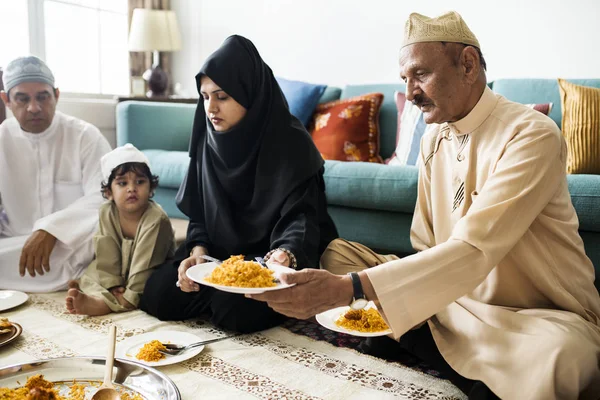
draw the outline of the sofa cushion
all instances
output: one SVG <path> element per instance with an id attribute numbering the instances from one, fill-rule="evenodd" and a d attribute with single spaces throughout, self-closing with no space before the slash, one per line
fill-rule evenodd
<path id="1" fill-rule="evenodd" d="M 377 84 L 355 85 L 348 85 L 342 90 L 341 97 L 343 99 L 374 92 L 382 93 L 384 96 L 380 111 L 379 121 L 380 131 L 380 155 L 385 159 L 390 158 L 396 147 L 397 110 L 394 97 L 395 91 L 405 92 L 405 85 L 401 83 L 393 84 Z"/>
<path id="2" fill-rule="evenodd" d="M 561 127 L 562 113 L 557 79 L 500 79 L 493 82 L 493 91 L 505 97 L 510 100 L 524 104 L 533 103 L 553 103 L 553 108 L 549 115 L 550 118 L 554 120 L 559 127 Z M 580 85 L 600 88 L 600 79 L 569 79 L 570 82 Z"/>
<path id="3" fill-rule="evenodd" d="M 389 165 L 416 165 L 419 159 L 421 139 L 428 129 L 434 126 L 425 124 L 423 113 L 418 106 L 414 105 L 412 102 L 406 101 L 401 116 L 399 124 L 400 128 L 399 140 L 395 152 L 395 156 L 390 160 Z"/>
<path id="4" fill-rule="evenodd" d="M 415 206 L 417 191 L 418 168 L 410 166 L 400 167 L 369 163 L 329 161 L 325 162 L 325 173 L 326 193 L 328 204 L 347 207 L 402 212 L 413 214 Z"/>
<path id="5" fill-rule="evenodd" d="M 143 153 L 149 158 L 152 174 L 159 176 L 159 187 L 177 189 L 179 188 L 184 178 L 189 166 L 189 156 L 187 151 L 176 151 L 154 150 L 143 150 Z"/>
<path id="6" fill-rule="evenodd" d="M 394 98 L 396 106 L 397 112 L 397 116 L 396 139 L 396 150 L 399 142 L 401 127 L 401 119 L 402 115 L 405 105 L 406 101 L 406 97 L 404 93 L 397 91 L 394 94 Z M 389 158 L 385 159 L 385 163 L 388 164 L 394 160 L 396 156 L 396 151 L 395 150 L 393 154 Z"/>
<path id="7" fill-rule="evenodd" d="M 346 161 L 363 161 L 381 163 L 382 159 L 379 155 L 379 133 L 378 118 L 382 97 L 381 93 L 374 93 L 347 99 L 338 100 L 317 105 L 310 127 L 310 132 L 316 146 L 324 159 Z"/>
<path id="8" fill-rule="evenodd" d="M 153 200 L 161 206 L 167 215 L 171 218 L 189 219 L 185 214 L 184 214 L 177 208 L 176 201 L 176 197 L 178 190 L 171 188 L 162 188 L 159 186 L 156 190 L 154 195 Z"/>
<path id="9" fill-rule="evenodd" d="M 580 224 L 580 230 L 596 232 L 600 232 L 600 175 L 595 175 L 579 174 L 577 175 L 568 175 L 567 179 L 572 202 L 576 210 Z"/>
<path id="10" fill-rule="evenodd" d="M 312 114 L 326 88 L 326 85 L 319 85 L 300 81 L 288 80 L 277 76 L 277 81 L 287 101 L 291 114 L 295 116 L 306 126 L 308 126 Z"/>
<path id="11" fill-rule="evenodd" d="M 562 132 L 567 144 L 568 151 L 567 168 L 567 174 L 600 174 L 600 89 L 572 84 L 562 79 L 558 79 L 561 97 L 562 115 Z"/>

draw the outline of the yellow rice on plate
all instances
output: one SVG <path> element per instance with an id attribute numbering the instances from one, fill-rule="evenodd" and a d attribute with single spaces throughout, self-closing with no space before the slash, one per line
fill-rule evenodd
<path id="1" fill-rule="evenodd" d="M 276 286 L 274 274 L 274 271 L 263 267 L 258 263 L 253 261 L 245 261 L 243 255 L 232 256 L 216 267 L 209 276 L 204 279 L 211 283 L 226 286 L 244 287 L 251 288 L 271 287 Z"/>
<path id="2" fill-rule="evenodd" d="M 159 352 L 159 350 L 166 350 L 166 348 L 160 341 L 156 340 L 152 340 L 144 345 L 138 352 L 136 355 L 137 359 L 149 362 L 155 362 L 165 358 L 165 355 Z"/>
<path id="3" fill-rule="evenodd" d="M 349 310 L 340 316 L 335 322 L 336 325 L 349 330 L 364 332 L 378 332 L 388 330 L 389 328 L 387 324 L 380 314 L 377 309 L 373 308 L 368 309 L 354 310 Z"/>

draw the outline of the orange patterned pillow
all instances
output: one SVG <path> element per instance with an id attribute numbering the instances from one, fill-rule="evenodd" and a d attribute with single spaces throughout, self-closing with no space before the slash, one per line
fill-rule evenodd
<path id="1" fill-rule="evenodd" d="M 354 161 L 362 161 L 378 163 L 384 162 L 379 154 L 379 112 L 383 99 L 383 93 L 372 93 L 364 95 L 330 102 L 318 105 L 313 115 L 309 129 L 312 137 L 323 158 L 327 160 Z"/>

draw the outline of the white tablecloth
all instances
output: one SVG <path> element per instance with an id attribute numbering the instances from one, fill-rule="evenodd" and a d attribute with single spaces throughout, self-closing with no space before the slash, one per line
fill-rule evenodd
<path id="1" fill-rule="evenodd" d="M 351 349 L 339 348 L 328 343 L 292 333 L 284 328 L 275 328 L 256 334 L 242 336 L 209 345 L 197 356 L 179 364 L 158 368 L 173 380 L 181 392 L 183 399 L 372 399 L 402 398 L 409 399 L 465 399 L 464 394 L 448 382 L 399 365 L 361 354 Z M 13 364 L 42 359 L 67 356 L 105 356 L 107 327 L 114 323 L 118 329 L 117 343 L 133 335 L 160 330 L 175 330 L 193 333 L 204 339 L 221 336 L 223 332 L 202 321 L 162 322 L 140 311 L 96 317 L 77 316 L 66 313 L 63 293 L 32 295 L 26 304 L 0 314 L 23 326 L 23 333 L 18 340 L 0 348 L 0 368 Z"/>

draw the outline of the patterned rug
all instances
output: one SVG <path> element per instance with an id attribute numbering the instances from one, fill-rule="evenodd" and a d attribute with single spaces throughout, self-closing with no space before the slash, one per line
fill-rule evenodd
<path id="1" fill-rule="evenodd" d="M 364 341 L 364 338 L 349 335 L 342 333 L 334 332 L 326 328 L 315 322 L 302 320 L 290 319 L 283 324 L 282 327 L 294 333 L 306 336 L 314 340 L 325 341 L 337 347 L 349 348 L 357 350 L 359 345 Z M 384 359 L 391 363 L 396 363 L 435 377 L 444 378 L 442 374 L 412 355 L 407 352 L 403 352 L 398 360 Z"/>

